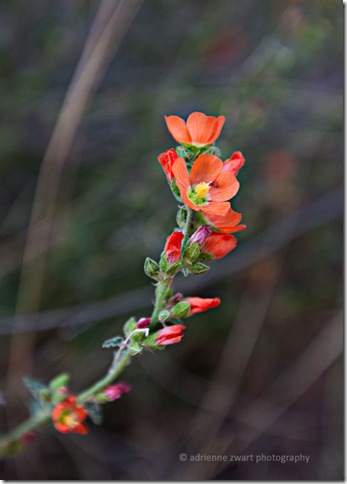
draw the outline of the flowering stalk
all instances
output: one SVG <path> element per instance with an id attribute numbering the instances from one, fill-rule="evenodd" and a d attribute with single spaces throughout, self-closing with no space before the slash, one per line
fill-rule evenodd
<path id="1" fill-rule="evenodd" d="M 174 197 L 179 203 L 177 218 L 178 227 L 168 236 L 159 261 L 147 258 L 144 265 L 145 274 L 155 281 L 155 302 L 151 316 L 143 317 L 138 320 L 132 317 L 123 325 L 124 336 L 116 336 L 103 343 L 103 348 L 116 349 L 108 372 L 91 386 L 77 395 L 70 394 L 68 388 L 68 374 L 57 375 L 47 386 L 28 378 L 23 381 L 34 398 L 34 409 L 30 418 L 0 439 L 0 457 L 5 457 L 19 451 L 23 445 L 32 440 L 34 430 L 51 420 L 56 430 L 62 433 L 86 434 L 88 430 L 86 423 L 87 418 L 97 425 L 102 422 L 101 405 L 119 398 L 131 389 L 127 383 L 116 381 L 132 358 L 146 350 L 164 349 L 168 345 L 177 344 L 183 339 L 186 326 L 182 324 L 182 320 L 218 306 L 220 302 L 219 298 L 186 297 L 173 291 L 173 283 L 177 273 L 200 275 L 210 269 L 206 262 L 223 257 L 236 247 L 237 239 L 231 234 L 244 229 L 246 225 L 240 225 L 241 215 L 233 211 L 228 200 L 235 196 L 240 186 L 236 176 L 245 162 L 243 155 L 238 151 L 224 162 L 219 158 L 220 150 L 213 144 L 220 134 L 225 120 L 224 116 L 215 117 L 193 112 L 186 122 L 177 116 L 169 116 L 165 118 L 169 132 L 180 144 L 176 149 L 172 148 L 159 155 L 158 160 L 163 169 Z"/>

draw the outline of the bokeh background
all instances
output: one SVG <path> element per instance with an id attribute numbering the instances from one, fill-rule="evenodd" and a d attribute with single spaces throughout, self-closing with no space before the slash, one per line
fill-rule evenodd
<path id="1" fill-rule="evenodd" d="M 119 333 L 128 316 L 149 316 L 153 288 L 141 269 L 146 255 L 156 258 L 175 223 L 176 206 L 156 158 L 159 153 L 175 145 L 164 125 L 164 114 L 186 115 L 195 110 L 227 116 L 219 144 L 226 159 L 234 150 L 242 150 L 248 162 L 239 174 L 241 189 L 231 205 L 243 214 L 247 230 L 238 234 L 239 246 L 205 276 L 177 279 L 176 288 L 188 295 L 221 296 L 221 307 L 190 319 L 183 343 L 160 352 L 135 358 L 123 377 L 134 387 L 132 393 L 104 407 L 104 424 L 90 426 L 90 435 L 65 437 L 47 425 L 23 453 L 1 464 L 1 479 L 88 479 L 115 480 L 270 479 L 331 480 L 343 478 L 342 248 L 343 172 L 343 4 L 341 0 L 136 0 L 117 1 L 15 0 L 1 2 L 0 28 L 1 108 L 0 139 L 0 291 L 1 433 L 27 417 L 28 394 L 20 379 L 26 373 L 46 383 L 59 372 L 71 372 L 71 390 L 76 392 L 93 382 L 106 370 L 111 355 L 100 347 L 103 340 Z M 251 462 L 192 462 L 189 457 L 200 455 L 310 455 L 309 463 Z M 185 463 L 179 460 L 180 453 L 188 454 Z"/>

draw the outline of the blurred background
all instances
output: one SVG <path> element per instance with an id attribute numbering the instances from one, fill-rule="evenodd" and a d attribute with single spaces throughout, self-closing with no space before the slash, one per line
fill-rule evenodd
<path id="1" fill-rule="evenodd" d="M 145 256 L 158 258 L 167 234 L 175 227 L 176 206 L 156 157 L 175 144 L 166 129 L 162 116 L 173 113 L 185 117 L 194 110 L 227 117 L 219 144 L 225 160 L 234 151 L 241 150 L 248 161 L 238 176 L 242 186 L 231 206 L 242 213 L 247 230 L 238 234 L 238 248 L 221 261 L 214 262 L 208 275 L 177 279 L 175 288 L 190 296 L 222 297 L 221 307 L 190 319 L 182 344 L 133 359 L 122 378 L 133 386 L 133 393 L 105 406 L 102 426 L 90 425 L 89 436 L 63 436 L 47 425 L 21 454 L 1 464 L 1 479 L 61 480 L 252 479 L 334 480 L 343 478 L 342 242 L 343 178 L 343 3 L 339 0 L 170 0 L 112 0 L 100 1 L 14 0 L 1 2 L 0 28 L 1 108 L 0 137 L 0 287 L 1 434 L 28 417 L 29 396 L 21 380 L 24 373 L 45 382 L 63 371 L 72 374 L 71 391 L 77 392 L 96 380 L 107 368 L 112 354 L 100 346 L 106 338 L 119 334 L 126 318 L 150 315 L 153 287 L 142 271 Z M 309 463 L 251 462 L 195 462 L 191 456 L 204 455 L 307 455 Z M 185 462 L 179 460 L 180 453 L 188 454 Z"/>

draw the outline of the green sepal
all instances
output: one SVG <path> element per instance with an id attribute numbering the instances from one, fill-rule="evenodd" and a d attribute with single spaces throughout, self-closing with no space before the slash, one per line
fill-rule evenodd
<path id="1" fill-rule="evenodd" d="M 186 220 L 187 216 L 187 210 L 184 208 L 179 208 L 176 215 L 176 220 L 179 227 L 179 228 L 184 229 L 185 227 Z"/>
<path id="2" fill-rule="evenodd" d="M 169 266 L 169 264 L 166 256 L 166 252 L 164 250 L 161 254 L 160 260 L 159 264 L 160 270 L 161 271 L 165 273 L 166 273 L 167 270 Z"/>
<path id="3" fill-rule="evenodd" d="M 166 271 L 167 274 L 170 275 L 174 274 L 179 268 L 181 264 L 180 260 L 177 261 L 171 265 L 170 265 Z"/>
<path id="4" fill-rule="evenodd" d="M 177 185 L 176 179 L 174 177 L 173 179 L 170 186 L 173 194 L 176 200 L 182 203 L 183 202 L 181 196 L 179 189 Z"/>
<path id="5" fill-rule="evenodd" d="M 147 276 L 156 280 L 158 279 L 159 271 L 159 267 L 158 263 L 149 257 L 148 256 L 145 260 L 144 265 L 144 271 Z"/>
<path id="6" fill-rule="evenodd" d="M 192 245 L 187 248 L 184 254 L 184 256 L 189 262 L 193 262 L 197 260 L 200 254 L 200 247 L 198 242 L 194 242 Z"/>
<path id="7" fill-rule="evenodd" d="M 158 335 L 158 332 L 155 332 L 148 336 L 143 342 L 143 346 L 144 346 L 149 349 L 158 349 L 160 350 L 165 348 L 165 346 L 163 345 L 159 345 L 156 343 L 156 339 Z"/>
<path id="8" fill-rule="evenodd" d="M 164 322 L 168 320 L 169 319 L 171 314 L 169 313 L 171 312 L 166 309 L 162 309 L 164 310 L 161 310 L 158 316 L 158 318 L 160 322 Z"/>
<path id="9" fill-rule="evenodd" d="M 102 344 L 102 348 L 106 348 L 106 349 L 110 348 L 121 347 L 121 346 L 124 342 L 124 338 L 120 336 L 115 336 L 117 337 L 114 337 L 103 342 L 105 343 Z"/>
<path id="10" fill-rule="evenodd" d="M 131 355 L 134 356 L 141 353 L 143 348 L 142 349 L 142 344 L 139 343 L 135 341 L 130 341 L 132 342 L 128 345 L 128 349 Z"/>
<path id="11" fill-rule="evenodd" d="M 179 318 L 184 318 L 188 317 L 191 305 L 189 302 L 183 301 L 181 301 L 175 305 L 171 310 L 172 317 L 173 316 Z"/>
<path id="12" fill-rule="evenodd" d="M 187 163 L 193 161 L 196 155 L 196 153 L 193 146 L 183 146 L 181 145 L 176 147 L 176 151 L 179 157 L 183 157 Z"/>
<path id="13" fill-rule="evenodd" d="M 131 317 L 131 318 L 127 320 L 123 327 L 123 331 L 125 336 L 128 337 L 130 333 L 132 333 L 137 327 L 137 323 L 135 318 L 133 317 Z"/>
<path id="14" fill-rule="evenodd" d="M 66 387 L 68 384 L 70 378 L 68 374 L 64 373 L 62 374 L 61 374 L 52 379 L 49 385 L 49 387 L 52 392 L 53 393 L 57 392 L 61 387 Z"/>
<path id="15" fill-rule="evenodd" d="M 204 274 L 206 272 L 210 269 L 210 267 L 200 262 L 195 262 L 190 268 L 190 270 L 193 274 L 198 275 Z"/>
<path id="16" fill-rule="evenodd" d="M 84 405 L 83 405 L 87 412 L 89 417 L 94 424 L 97 425 L 101 425 L 103 420 L 102 412 L 100 407 L 97 403 L 93 402 L 85 402 Z"/>
<path id="17" fill-rule="evenodd" d="M 214 254 L 209 253 L 205 252 L 202 252 L 199 257 L 199 261 L 210 261 L 215 259 L 215 258 Z"/>
<path id="18" fill-rule="evenodd" d="M 221 157 L 221 151 L 217 146 L 209 145 L 211 146 L 207 146 L 204 148 L 200 148 L 201 155 L 202 154 L 211 154 L 217 156 L 217 157 Z"/>

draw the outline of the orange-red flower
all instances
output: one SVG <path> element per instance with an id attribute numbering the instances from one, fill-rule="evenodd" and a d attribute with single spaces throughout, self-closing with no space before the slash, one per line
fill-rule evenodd
<path id="1" fill-rule="evenodd" d="M 192 298 L 187 298 L 183 300 L 191 304 L 191 307 L 189 312 L 189 316 L 191 316 L 198 313 L 206 311 L 209 309 L 219 306 L 221 302 L 219 298 L 208 298 L 190 297 Z"/>
<path id="2" fill-rule="evenodd" d="M 221 215 L 210 213 L 206 214 L 206 213 L 203 214 L 206 221 L 215 228 L 223 232 L 230 233 L 235 233 L 245 229 L 246 225 L 244 224 L 238 225 L 242 219 L 242 215 L 236 212 L 230 207 L 225 215 Z"/>
<path id="3" fill-rule="evenodd" d="M 209 214 L 224 215 L 228 212 L 230 205 L 227 201 L 235 195 L 239 188 L 239 183 L 234 175 L 227 170 L 223 171 L 223 162 L 216 156 L 208 154 L 203 154 L 198 157 L 194 163 L 189 174 L 184 158 L 178 158 L 175 162 L 172 168 L 182 199 L 187 206 L 196 211 L 201 211 Z"/>
<path id="4" fill-rule="evenodd" d="M 167 259 L 170 264 L 174 263 L 180 259 L 180 254 L 182 241 L 184 237 L 184 233 L 180 231 L 176 231 L 167 237 L 166 242 L 164 249 Z"/>
<path id="5" fill-rule="evenodd" d="M 183 119 L 177 116 L 165 116 L 165 120 L 169 131 L 175 140 L 182 144 L 193 145 L 199 147 L 212 144 L 219 136 L 225 121 L 225 117 L 223 116 L 216 117 L 212 116 L 208 116 L 200 112 L 195 112 L 190 114 L 185 124 Z"/>
<path id="6" fill-rule="evenodd" d="M 208 236 L 205 241 L 202 247 L 202 252 L 207 253 L 213 254 L 216 260 L 223 257 L 235 248 L 237 244 L 237 239 L 233 235 L 226 233 L 220 233 L 214 232 Z"/>
<path id="7" fill-rule="evenodd" d="M 239 171 L 245 163 L 245 159 L 241 152 L 238 151 L 234 153 L 233 154 L 230 158 L 225 161 L 223 167 L 223 171 L 228 171 L 234 175 L 236 177 Z"/>
<path id="8" fill-rule="evenodd" d="M 69 396 L 61 403 L 57 405 L 54 409 L 52 413 L 52 419 L 57 430 L 62 433 L 68 433 L 73 432 L 83 434 L 88 434 L 88 429 L 83 423 L 87 417 L 87 413 L 86 409 L 82 406 L 77 404 L 75 396 Z"/>
<path id="9" fill-rule="evenodd" d="M 178 155 L 175 149 L 172 148 L 162 153 L 158 156 L 158 160 L 162 167 L 166 176 L 170 182 L 171 182 L 174 177 L 172 170 L 172 166 L 178 157 Z"/>
<path id="10" fill-rule="evenodd" d="M 183 331 L 186 327 L 183 325 L 179 324 L 171 326 L 168 326 L 158 331 L 158 335 L 156 338 L 156 343 L 159 345 L 169 345 L 174 344 L 180 342 L 183 337 L 184 336 Z"/>

